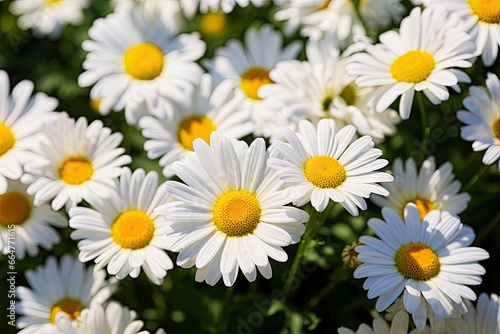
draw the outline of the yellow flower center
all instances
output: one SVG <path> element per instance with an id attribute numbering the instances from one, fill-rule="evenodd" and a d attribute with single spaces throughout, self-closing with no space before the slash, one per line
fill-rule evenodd
<path id="1" fill-rule="evenodd" d="M 440 271 L 440 263 L 439 258 L 435 252 L 432 249 L 425 245 L 420 243 L 411 243 L 401 247 L 396 254 L 395 258 L 396 266 L 401 274 L 407 279 L 413 279 L 419 281 L 427 281 L 437 276 Z"/>
<path id="2" fill-rule="evenodd" d="M 408 202 L 409 203 L 413 203 L 416 205 L 420 215 L 420 219 L 423 220 L 426 215 L 431 211 L 437 209 L 437 205 L 435 203 L 422 199 L 418 198 Z M 403 210 L 404 212 L 404 207 Z"/>
<path id="3" fill-rule="evenodd" d="M 261 210 L 260 203 L 255 195 L 245 190 L 230 190 L 219 197 L 215 203 L 212 211 L 214 224 L 216 225 L 217 229 L 231 237 L 240 237 L 252 233 L 259 223 L 261 215 Z"/>
<path id="4" fill-rule="evenodd" d="M 410 51 L 403 55 L 395 59 L 390 68 L 391 75 L 395 80 L 399 82 L 418 83 L 427 79 L 435 67 L 435 61 L 432 55 L 424 51 L 414 50 L 415 51 Z"/>
<path id="5" fill-rule="evenodd" d="M 111 227 L 111 234 L 116 244 L 118 244 L 122 248 L 135 250 L 144 248 L 149 245 L 154 235 L 155 227 L 153 220 L 148 215 L 143 212 L 138 210 L 131 209 L 122 213 L 116 218 Z"/>
<path id="6" fill-rule="evenodd" d="M 500 24 L 500 0 L 469 0 L 468 4 L 470 8 L 473 15 L 477 16 L 479 21 L 489 24 Z"/>
<path id="7" fill-rule="evenodd" d="M 259 88 L 265 85 L 269 84 L 274 83 L 269 76 L 269 71 L 265 69 L 261 68 L 254 67 L 249 69 L 243 73 L 240 84 L 241 88 L 247 97 L 254 100 L 263 100 L 258 95 Z"/>
<path id="8" fill-rule="evenodd" d="M 45 0 L 45 4 L 48 6 L 51 6 L 56 5 L 64 1 L 65 0 Z"/>
<path id="9" fill-rule="evenodd" d="M 91 179 L 94 171 L 92 163 L 88 159 L 84 157 L 72 157 L 65 160 L 59 169 L 59 173 L 60 179 L 68 184 L 73 185 L 79 185 Z"/>
<path id="10" fill-rule="evenodd" d="M 216 130 L 216 126 L 213 124 L 212 120 L 204 116 L 192 116 L 185 119 L 181 122 L 179 126 L 178 137 L 179 143 L 187 150 L 193 151 L 193 141 L 198 138 L 203 139 L 206 143 L 210 144 L 210 136 L 212 132 Z"/>
<path id="11" fill-rule="evenodd" d="M 226 29 L 228 23 L 227 16 L 220 12 L 207 12 L 206 14 L 202 15 L 201 20 L 199 25 L 199 29 L 202 34 L 209 37 L 216 37 L 221 35 Z"/>
<path id="12" fill-rule="evenodd" d="M 355 84 L 348 84 L 341 93 L 340 96 L 341 97 L 343 98 L 346 104 L 346 105 L 350 106 L 355 104 L 357 99 L 357 95 L 355 86 L 353 85 Z"/>
<path id="13" fill-rule="evenodd" d="M 89 104 L 93 111 L 97 112 L 98 114 L 100 106 L 102 99 L 98 98 L 100 99 L 90 99 Z"/>
<path id="14" fill-rule="evenodd" d="M 322 156 L 315 156 L 308 159 L 305 163 L 303 169 L 307 180 L 317 187 L 322 188 L 335 188 L 341 185 L 346 179 L 346 172 L 342 164 L 337 160 L 329 156 L 320 155 Z"/>
<path id="15" fill-rule="evenodd" d="M 52 324 L 56 324 L 56 317 L 57 313 L 62 312 L 66 313 L 70 320 L 74 320 L 80 316 L 80 312 L 86 307 L 80 300 L 67 297 L 61 300 L 54 305 L 51 310 L 50 315 L 50 321 Z"/>
<path id="16" fill-rule="evenodd" d="M 10 225 L 22 225 L 30 216 L 32 207 L 26 196 L 20 193 L 14 192 L 8 192 L 0 196 L 0 225 L 7 228 L 9 224 Z"/>
<path id="17" fill-rule="evenodd" d="M 16 141 L 15 137 L 13 133 L 10 128 L 3 123 L 0 122 L 0 157 L 8 151 L 13 148 Z"/>
<path id="18" fill-rule="evenodd" d="M 140 43 L 129 48 L 125 53 L 123 61 L 126 73 L 133 78 L 137 80 L 153 80 L 161 74 L 164 66 L 164 55 L 161 49 L 155 45 L 150 43 Z"/>
<path id="19" fill-rule="evenodd" d="M 500 118 L 499 118 L 494 122 L 492 127 L 493 137 L 499 139 L 500 141 Z"/>

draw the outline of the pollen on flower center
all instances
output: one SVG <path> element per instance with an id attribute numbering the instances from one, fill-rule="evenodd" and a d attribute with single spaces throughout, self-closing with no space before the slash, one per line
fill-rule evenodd
<path id="1" fill-rule="evenodd" d="M 252 233 L 260 222 L 261 212 L 260 202 L 255 195 L 245 190 L 230 190 L 219 197 L 215 203 L 212 211 L 213 217 L 213 221 L 218 230 L 231 237 L 240 237 Z"/>
<path id="2" fill-rule="evenodd" d="M 88 159 L 84 157 L 71 157 L 63 162 L 59 169 L 59 178 L 68 184 L 73 185 L 79 185 L 91 179 L 94 171 L 92 163 Z"/>
<path id="3" fill-rule="evenodd" d="M 350 106 L 355 104 L 357 99 L 357 96 L 356 89 L 354 86 L 354 84 L 348 84 L 341 93 L 340 96 L 341 97 L 343 98 L 346 104 L 346 105 Z"/>
<path id="4" fill-rule="evenodd" d="M 346 179 L 346 172 L 342 164 L 337 160 L 329 156 L 315 156 L 308 159 L 305 163 L 303 169 L 307 180 L 317 187 L 322 188 L 335 188 L 341 185 Z"/>
<path id="5" fill-rule="evenodd" d="M 30 217 L 31 211 L 31 204 L 25 195 L 15 192 L 8 192 L 0 196 L 0 225 L 7 228 L 10 225 L 21 225 Z"/>
<path id="6" fill-rule="evenodd" d="M 241 88 L 247 97 L 254 100 L 262 100 L 258 95 L 258 91 L 260 87 L 269 84 L 274 83 L 269 76 L 269 71 L 265 69 L 261 68 L 254 67 L 249 69 L 243 73 L 240 84 Z"/>
<path id="7" fill-rule="evenodd" d="M 407 279 L 411 279 L 419 281 L 427 281 L 437 276 L 440 271 L 440 263 L 438 255 L 429 247 L 420 243 L 410 243 L 400 248 L 396 254 L 395 258 L 396 266 L 400 273 Z"/>
<path id="8" fill-rule="evenodd" d="M 477 16 L 479 21 L 489 24 L 500 24 L 500 1 L 496 0 L 469 0 L 468 4 L 470 8 L 473 15 Z"/>
<path id="9" fill-rule="evenodd" d="M 500 139 L 500 118 L 498 118 L 493 124 L 492 129 L 493 133 L 493 137 L 498 139 L 499 141 Z"/>
<path id="10" fill-rule="evenodd" d="M 203 139 L 206 143 L 210 144 L 210 136 L 212 132 L 216 130 L 216 127 L 212 121 L 212 120 L 204 116 L 193 116 L 186 118 L 180 123 L 178 133 L 178 139 L 180 144 L 187 150 L 193 151 L 193 141 L 198 138 Z"/>
<path id="11" fill-rule="evenodd" d="M 116 244 L 125 249 L 130 249 L 135 250 L 144 248 L 149 245 L 154 235 L 155 227 L 153 220 L 145 213 L 138 210 L 131 209 L 122 213 L 116 218 L 111 227 L 111 234 Z"/>
<path id="12" fill-rule="evenodd" d="M 3 123 L 0 122 L 0 156 L 1 156 L 14 147 L 16 140 L 14 135 L 10 128 Z"/>
<path id="13" fill-rule="evenodd" d="M 56 324 L 56 317 L 57 313 L 62 312 L 66 313 L 70 320 L 73 320 L 79 317 L 81 312 L 85 307 L 85 306 L 80 300 L 68 297 L 63 299 L 59 301 L 51 308 L 50 317 L 50 323 Z"/>
<path id="14" fill-rule="evenodd" d="M 161 74 L 164 66 L 164 55 L 161 49 L 155 45 L 147 42 L 137 44 L 129 48 L 125 53 L 123 61 L 126 73 L 133 78 L 139 80 L 153 80 Z"/>
<path id="15" fill-rule="evenodd" d="M 427 79 L 435 67 L 435 61 L 433 56 L 425 51 L 415 50 L 405 53 L 407 54 L 402 55 L 395 59 L 390 68 L 390 73 L 395 80 L 399 82 L 418 83 Z"/>
<path id="16" fill-rule="evenodd" d="M 420 215 L 420 219 L 423 220 L 426 215 L 431 211 L 437 209 L 437 205 L 435 203 L 428 201 L 424 199 L 417 198 L 409 202 L 413 202 L 416 205 Z"/>

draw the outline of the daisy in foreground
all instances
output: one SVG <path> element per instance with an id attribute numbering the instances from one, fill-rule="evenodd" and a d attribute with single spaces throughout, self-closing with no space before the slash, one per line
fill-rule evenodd
<path id="1" fill-rule="evenodd" d="M 214 58 L 205 64 L 214 78 L 215 84 L 227 80 L 230 84 L 225 86 L 229 91 L 234 92 L 236 99 L 243 98 L 239 108 L 249 113 L 255 124 L 254 133 L 257 137 L 262 135 L 262 128 L 272 115 L 272 111 L 267 109 L 262 102 L 262 98 L 259 94 L 260 87 L 273 83 L 269 76 L 269 72 L 281 61 L 294 59 L 300 50 L 300 42 L 294 42 L 283 48 L 283 38 L 280 32 L 275 30 L 271 25 L 264 25 L 258 30 L 252 26 L 245 32 L 244 45 L 239 41 L 235 40 L 229 41 L 226 46 L 217 49 Z"/>
<path id="2" fill-rule="evenodd" d="M 487 92 L 480 87 L 472 86 L 469 89 L 470 95 L 463 100 L 463 105 L 468 110 L 460 110 L 457 114 L 457 118 L 466 125 L 461 128 L 461 136 L 464 140 L 473 141 L 472 147 L 474 151 L 486 151 L 483 157 L 483 162 L 486 166 L 492 164 L 500 158 L 500 80 L 494 73 L 488 73 L 486 81 Z M 499 159 L 498 169 L 500 172 L 500 161 Z"/>
<path id="3" fill-rule="evenodd" d="M 422 221 L 416 204 L 411 203 L 406 206 L 403 221 L 395 211 L 387 207 L 382 209 L 383 220 L 375 218 L 369 220 L 368 225 L 375 233 L 378 238 L 370 236 L 361 236 L 359 240 L 362 244 L 355 249 L 359 254 L 358 259 L 362 264 L 354 272 L 354 278 L 367 278 L 363 286 L 368 292 L 368 299 L 378 298 L 375 309 L 379 312 L 385 311 L 402 293 L 404 307 L 412 316 L 417 328 L 424 328 L 427 317 L 427 306 L 431 307 L 437 319 L 441 320 L 452 316 L 454 310 L 466 311 L 465 299 L 476 300 L 476 295 L 467 285 L 477 285 L 481 283 L 481 276 L 486 271 L 477 261 L 486 259 L 490 256 L 484 249 L 469 246 L 475 238 L 461 237 L 464 233 L 462 225 L 458 217 L 437 210 L 430 212 Z"/>
<path id="4" fill-rule="evenodd" d="M 17 180 L 23 175 L 23 165 L 33 159 L 34 153 L 29 150 L 38 146 L 39 140 L 39 133 L 44 123 L 51 122 L 56 119 L 57 113 L 53 112 L 58 103 L 56 99 L 49 97 L 42 93 L 38 93 L 32 97 L 34 85 L 31 81 L 25 80 L 16 85 L 10 94 L 9 77 L 5 71 L 0 71 L 0 194 L 4 194 L 7 189 L 7 179 Z"/>
<path id="5" fill-rule="evenodd" d="M 71 321 L 77 319 L 83 309 L 96 305 L 101 305 L 109 298 L 116 288 L 116 284 L 105 282 L 106 273 L 101 270 L 96 270 L 92 267 L 85 268 L 84 264 L 68 255 L 64 255 L 59 266 L 56 262 L 56 258 L 52 256 L 48 257 L 44 265 L 31 270 L 26 271 L 25 276 L 32 289 L 22 286 L 18 287 L 16 295 L 19 299 L 17 310 L 22 316 L 17 319 L 16 326 L 23 329 L 18 334 L 39 333 L 55 334 L 59 333 L 56 324 L 57 315 L 63 311 Z"/>
<path id="6" fill-rule="evenodd" d="M 27 186 L 18 181 L 8 181 L 8 185 L 6 193 L 0 195 L 0 248 L 3 254 L 8 254 L 15 249 L 16 260 L 23 260 L 27 254 L 32 257 L 38 255 L 40 246 L 50 251 L 53 246 L 61 241 L 61 237 L 53 227 L 57 227 L 62 228 L 67 227 L 67 219 L 58 213 L 53 211 L 47 204 L 36 207 L 32 205 L 33 197 L 26 194 Z M 12 231 L 15 231 L 15 244 L 12 244 Z M 9 238 L 11 241 L 9 245 Z"/>
<path id="7" fill-rule="evenodd" d="M 388 206 L 397 212 L 403 217 L 405 206 L 409 203 L 414 203 L 418 208 L 420 215 L 420 219 L 424 219 L 427 213 L 433 210 L 447 211 L 452 214 L 461 214 L 467 207 L 467 205 L 471 198 L 468 193 L 459 193 L 461 182 L 454 179 L 453 166 L 450 162 L 446 162 L 436 170 L 436 165 L 434 157 L 429 157 L 423 162 L 419 172 L 413 159 L 409 158 L 404 165 L 402 160 L 398 158 L 394 162 L 393 168 L 394 182 L 383 186 L 389 191 L 388 197 L 374 196 L 371 198 L 374 203 L 380 207 Z"/>
<path id="8" fill-rule="evenodd" d="M 122 174 L 122 166 L 131 162 L 131 157 L 122 154 L 126 151 L 118 146 L 124 136 L 120 133 L 111 134 L 110 128 L 103 127 L 101 120 L 96 120 L 89 125 L 84 117 L 74 120 L 65 113 L 60 113 L 56 123 L 45 127 L 44 132 L 46 140 L 40 144 L 40 149 L 36 158 L 25 165 L 26 174 L 22 176 L 21 181 L 29 186 L 27 190 L 28 194 L 34 195 L 34 205 L 38 206 L 47 201 L 52 199 L 52 209 L 57 211 L 66 204 L 73 206 L 84 200 L 89 200 L 93 198 L 106 198 L 110 196 L 115 186 L 115 179 Z"/>
<path id="9" fill-rule="evenodd" d="M 249 147 L 244 141 L 231 140 L 222 136 L 217 132 L 212 132 L 210 139 L 210 147 L 203 139 L 195 139 L 194 144 L 194 153 L 189 153 L 183 161 L 174 163 L 173 168 L 176 175 L 187 184 L 174 181 L 167 181 L 167 189 L 176 200 L 159 207 L 154 212 L 165 214 L 168 221 L 167 234 L 172 241 L 171 251 L 178 252 L 177 265 L 186 268 L 196 266 L 197 270 L 195 279 L 199 282 L 205 281 L 210 285 L 216 284 L 222 276 L 225 286 L 233 286 L 240 269 L 249 281 L 255 281 L 258 271 L 267 279 L 271 278 L 272 270 L 268 257 L 280 262 L 287 261 L 287 253 L 281 248 L 299 242 L 305 230 L 304 224 L 309 218 L 307 213 L 299 209 L 285 205 L 289 203 L 281 194 L 283 184 L 275 173 L 265 165 L 269 155 L 262 138 L 255 139 Z"/>
<path id="10" fill-rule="evenodd" d="M 105 308 L 101 305 L 92 305 L 90 308 L 82 310 L 77 326 L 74 325 L 66 313 L 61 312 L 57 314 L 56 319 L 57 326 L 61 334 L 148 334 L 148 331 L 140 331 L 144 324 L 143 320 L 137 320 L 137 313 L 131 310 L 127 307 L 123 306 L 116 302 L 112 301 Z"/>
<path id="11" fill-rule="evenodd" d="M 470 83 L 470 78 L 462 71 L 455 68 L 467 68 L 472 66 L 470 60 L 473 56 L 475 46 L 469 34 L 465 31 L 462 23 L 456 18 L 448 17 L 444 11 L 426 8 L 423 12 L 418 6 L 402 21 L 399 31 L 388 31 L 379 36 L 381 44 L 374 45 L 366 44 L 366 53 L 359 53 L 352 56 L 352 63 L 346 66 L 347 73 L 356 77 L 355 83 L 362 87 L 378 87 L 373 96 L 376 111 L 380 112 L 386 109 L 400 96 L 399 110 L 402 119 L 409 119 L 415 92 L 422 91 L 432 104 L 436 105 L 449 98 L 447 87 L 452 87 L 459 92 L 458 82 Z"/>
<path id="12" fill-rule="evenodd" d="M 428 327 L 421 331 L 417 329 L 408 332 L 409 320 L 409 314 L 405 311 L 400 311 L 394 318 L 390 325 L 381 317 L 377 317 L 373 320 L 373 324 L 372 328 L 365 324 L 361 324 L 356 332 L 352 330 L 342 327 L 338 329 L 338 334 L 430 334 Z"/>
<path id="13" fill-rule="evenodd" d="M 74 207 L 69 210 L 70 222 L 70 227 L 76 230 L 70 235 L 74 239 L 84 239 L 77 244 L 80 251 L 79 259 L 84 262 L 94 259 L 97 270 L 107 265 L 108 273 L 122 279 L 129 275 L 134 278 L 138 277 L 142 268 L 150 280 L 157 285 L 161 284 L 168 270 L 174 265 L 164 250 L 167 246 L 167 239 L 165 233 L 166 222 L 163 217 L 153 213 L 153 208 L 168 201 L 165 185 L 158 187 L 158 175 L 152 171 L 147 174 L 141 169 L 136 169 L 133 174 L 128 168 L 124 168 L 123 174 L 119 180 L 118 193 L 105 200 L 90 202 L 94 209 L 82 207 Z"/>
<path id="14" fill-rule="evenodd" d="M 144 145 L 148 158 L 153 159 L 160 157 L 159 165 L 163 167 L 163 174 L 167 177 L 173 177 L 172 164 L 176 161 L 180 160 L 189 152 L 193 151 L 193 141 L 198 137 L 209 143 L 211 133 L 216 130 L 222 134 L 231 138 L 241 138 L 253 132 L 253 123 L 249 120 L 249 112 L 237 109 L 244 98 L 234 99 L 231 91 L 225 88 L 230 82 L 222 83 L 214 88 L 210 74 L 204 74 L 199 82 L 191 93 L 185 93 L 186 97 L 184 103 L 172 103 L 173 108 L 164 113 L 163 117 L 145 116 L 140 119 L 139 126 L 142 130 L 142 134 L 147 140 Z"/>
<path id="15" fill-rule="evenodd" d="M 323 119 L 315 126 L 307 120 L 299 121 L 298 132 L 287 129 L 283 129 L 283 136 L 287 139 L 288 143 L 277 140 L 271 145 L 271 149 L 276 150 L 282 156 L 269 158 L 268 166 L 276 170 L 282 181 L 287 182 L 286 187 L 283 191 L 284 196 L 292 199 L 294 205 L 301 206 L 310 201 L 313 207 L 320 212 L 324 211 L 330 200 L 340 203 L 351 215 L 355 216 L 359 214 L 358 207 L 366 211 L 367 205 L 364 199 L 369 197 L 371 193 L 387 196 L 389 192 L 376 182 L 390 182 L 394 180 L 390 174 L 376 171 L 387 165 L 388 161 L 383 159 L 378 159 L 382 154 L 381 150 L 373 148 L 373 142 L 370 136 L 364 136 L 355 140 L 355 128 L 349 125 L 337 131 L 335 122 L 330 119 Z"/>
<path id="16" fill-rule="evenodd" d="M 476 45 L 476 55 L 480 55 L 484 65 L 489 66 L 493 65 L 498 55 L 498 49 L 500 45 L 500 2 L 495 0 L 423 0 L 425 7 L 442 8 L 464 20 L 464 26 L 471 27 L 470 33 L 474 38 Z"/>
<path id="17" fill-rule="evenodd" d="M 107 115 L 111 109 L 118 111 L 124 109 L 128 124 L 136 124 L 141 115 L 147 110 L 153 114 L 162 115 L 163 105 L 169 103 L 168 98 L 177 99 L 189 91 L 202 73 L 201 68 L 194 62 L 205 53 L 205 45 L 199 38 L 198 33 L 184 34 L 175 37 L 162 20 L 159 13 L 155 16 L 147 15 L 142 7 L 129 7 L 102 18 L 97 19 L 89 30 L 91 40 L 83 41 L 82 48 L 89 53 L 83 64 L 84 72 L 78 77 L 78 84 L 82 87 L 93 86 L 90 93 L 92 99 L 101 101 L 99 109 L 102 115 Z"/>
<path id="18" fill-rule="evenodd" d="M 69 24 L 76 25 L 82 22 L 84 18 L 83 10 L 90 5 L 90 0 L 74 0 L 68 1 L 64 0 L 16 0 L 11 3 L 9 9 L 15 15 L 20 15 L 17 24 L 20 29 L 26 30 L 32 28 L 35 34 L 43 36 L 46 35 L 53 39 L 58 38 L 61 34 L 63 27 Z"/>

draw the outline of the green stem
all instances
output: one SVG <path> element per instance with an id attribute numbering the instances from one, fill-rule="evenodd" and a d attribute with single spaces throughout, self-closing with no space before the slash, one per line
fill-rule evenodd
<path id="1" fill-rule="evenodd" d="M 426 143 L 429 137 L 430 131 L 430 127 L 428 123 L 427 114 L 425 109 L 424 102 L 422 96 L 423 95 L 421 92 L 417 92 L 416 97 L 417 102 L 419 109 L 421 117 L 421 126 L 423 130 L 423 134 L 420 146 L 421 151 L 424 151 L 424 146 Z"/>
<path id="2" fill-rule="evenodd" d="M 488 165 L 482 165 L 479 170 L 469 181 L 462 189 L 464 191 L 468 191 L 485 173 L 488 170 L 490 166 Z"/>
<path id="3" fill-rule="evenodd" d="M 229 305 L 233 295 L 234 291 L 234 285 L 226 289 L 223 298 L 221 307 L 219 312 L 215 318 L 214 321 L 214 334 L 221 333 L 224 331 L 226 325 L 225 321 L 222 321 L 226 318 L 226 314 L 228 310 L 228 305 Z"/>
<path id="4" fill-rule="evenodd" d="M 329 210 L 333 207 L 333 203 L 329 203 L 329 204 L 323 213 L 319 213 L 311 206 L 310 214 L 310 218 L 306 226 L 306 230 L 297 250 L 297 252 L 293 260 L 291 267 L 284 284 L 283 291 L 283 295 L 285 299 L 288 296 L 292 285 L 299 267 L 305 250 L 310 241 L 315 237 L 322 225 L 328 216 Z"/>

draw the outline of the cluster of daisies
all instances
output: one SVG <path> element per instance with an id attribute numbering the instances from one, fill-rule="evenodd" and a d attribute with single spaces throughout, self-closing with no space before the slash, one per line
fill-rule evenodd
<path id="1" fill-rule="evenodd" d="M 11 89 L 8 74 L 0 70 L 0 249 L 8 255 L 9 231 L 16 230 L 16 260 L 37 256 L 40 247 L 49 251 L 62 240 L 57 229 L 71 228 L 71 238 L 78 241 L 78 260 L 66 254 L 59 262 L 51 255 L 44 265 L 24 274 L 31 288 L 18 287 L 19 333 L 138 333 L 144 325 L 135 312 L 110 299 L 126 277 L 136 278 L 143 272 L 153 284 L 161 285 L 174 264 L 167 251 L 177 253 L 175 264 L 183 268 L 196 268 L 195 281 L 214 285 L 220 281 L 228 287 L 234 285 L 240 273 L 251 283 L 259 274 L 268 280 L 273 274 L 270 259 L 285 263 L 289 255 L 283 248 L 302 241 L 312 212 L 325 213 L 330 205 L 341 205 L 352 217 L 367 209 L 367 198 L 381 208 L 382 219 L 372 217 L 367 223 L 374 235 L 361 236 L 353 252 L 359 264 L 352 275 L 365 281 L 363 286 L 381 314 L 370 325 L 362 324 L 356 333 L 500 333 L 500 305 L 497 294 L 481 294 L 475 306 L 476 294 L 469 286 L 480 284 L 485 270 L 478 262 L 490 256 L 484 249 L 471 246 L 476 236 L 472 228 L 462 223 L 458 215 L 466 210 L 471 197 L 462 190 L 449 161 L 438 167 L 432 155 L 419 165 L 412 159 L 392 161 L 389 173 L 383 170 L 389 163 L 375 145 L 396 133 L 399 122 L 411 118 L 414 104 L 440 104 L 472 81 L 465 70 L 480 61 L 487 67 L 496 62 L 500 40 L 500 3 L 496 1 L 422 0 L 409 11 L 399 0 L 340 0 L 330 1 L 276 0 L 272 3 L 260 0 L 113 0 L 112 13 L 94 21 L 81 48 L 87 53 L 77 85 L 90 88 L 90 96 L 101 116 L 124 111 L 126 122 L 141 132 L 148 158 L 157 160 L 167 181 L 160 184 L 158 173 L 125 167 L 133 161 L 120 146 L 124 135 L 104 126 L 101 120 L 76 119 L 57 109 L 58 101 L 42 93 L 34 93 L 34 83 L 24 80 Z M 484 151 L 483 163 L 490 166 L 500 159 L 500 79 L 492 72 L 485 76 L 486 87 L 469 86 L 457 116 L 462 123 L 461 138 L 472 143 L 473 151 Z M 58 39 L 66 24 L 81 24 L 90 0 L 12 0 L 9 7 L 21 29 L 31 29 L 37 35 Z M 209 20 L 205 29 L 215 35 L 225 28 L 224 17 L 237 7 L 275 5 L 274 20 L 284 26 L 281 30 L 270 24 L 248 27 L 242 40 L 229 40 L 205 60 L 206 45 L 198 32 L 183 33 L 183 24 L 199 13 Z M 300 34 L 307 42 L 283 42 L 292 33 Z M 373 38 L 369 33 L 391 27 L 398 26 Z M 355 333 L 343 326 L 338 333 Z"/>

